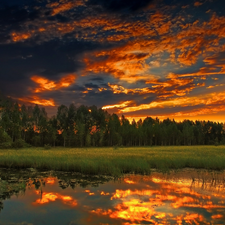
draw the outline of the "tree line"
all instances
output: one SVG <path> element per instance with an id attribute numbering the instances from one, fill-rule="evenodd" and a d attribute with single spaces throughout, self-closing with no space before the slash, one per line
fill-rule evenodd
<path id="1" fill-rule="evenodd" d="M 88 107 L 83 105 L 76 107 L 73 103 L 68 107 L 64 105 L 59 106 L 57 110 L 57 114 L 49 118 L 45 109 L 38 106 L 39 105 L 31 106 L 20 105 L 10 99 L 1 99 L 0 100 L 0 148 L 5 148 L 29 146 L 55 146 L 74 147 L 107 146 L 136 146 L 181 145 L 212 145 L 225 144 L 225 133 L 224 124 L 210 121 L 196 121 L 186 120 L 179 122 L 169 119 L 161 121 L 157 118 L 146 117 L 142 122 L 141 118 L 137 123 L 134 119 L 131 123 L 124 115 L 120 118 L 115 114 L 111 114 L 95 106 Z"/>

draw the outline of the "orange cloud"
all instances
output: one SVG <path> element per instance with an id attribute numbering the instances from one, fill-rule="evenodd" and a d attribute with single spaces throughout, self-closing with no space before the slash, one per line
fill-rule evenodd
<path id="1" fill-rule="evenodd" d="M 225 72 L 225 60 L 224 56 L 222 56 L 219 54 L 215 54 L 212 56 L 208 57 L 203 60 L 208 66 L 209 68 L 210 73 L 212 71 L 214 71 L 216 73 L 218 71 L 219 72 L 223 72 L 221 73 Z M 218 70 L 219 68 L 221 70 L 219 71 Z"/>
<path id="2" fill-rule="evenodd" d="M 28 103 L 36 104 L 46 106 L 56 106 L 56 105 L 53 99 L 48 99 L 50 100 L 39 98 L 41 97 L 36 96 L 32 96 L 30 97 L 18 98 L 16 98 L 20 101 Z"/>
<path id="3" fill-rule="evenodd" d="M 172 17 L 170 13 L 170 8 L 164 6 L 162 9 L 152 12 L 147 15 L 145 20 L 134 21 L 122 20 L 118 17 L 101 13 L 97 17 L 90 14 L 78 21 L 71 21 L 63 23 L 53 23 L 49 21 L 39 21 L 36 27 L 36 31 L 18 33 L 14 32 L 10 35 L 13 42 L 30 39 L 34 34 L 39 33 L 45 39 L 56 37 L 61 37 L 68 33 L 72 33 L 73 37 L 79 40 L 118 42 L 123 40 L 125 44 L 110 49 L 87 53 L 84 57 L 86 68 L 81 72 L 85 75 L 96 73 L 107 73 L 122 81 L 117 84 L 109 84 L 109 88 L 116 94 L 140 94 L 138 95 L 152 94 L 156 94 L 156 100 L 150 104 L 135 105 L 134 102 L 128 101 L 113 105 L 103 106 L 109 109 L 116 108 L 122 108 L 119 112 L 135 112 L 135 110 L 164 107 L 191 106 L 193 97 L 172 99 L 172 97 L 184 97 L 194 89 L 202 87 L 205 83 L 194 84 L 194 79 L 205 79 L 206 76 L 217 75 L 225 75 L 225 71 L 224 60 L 219 60 L 219 53 L 225 51 L 225 45 L 221 45 L 221 41 L 225 36 L 225 17 L 213 14 L 208 22 L 204 22 L 197 20 L 191 24 L 184 15 L 179 15 Z M 180 74 L 170 74 L 164 79 L 160 79 L 150 72 L 157 67 L 163 66 L 161 57 L 165 53 L 169 53 L 169 59 L 164 64 L 173 63 L 177 65 L 188 66 L 195 64 L 201 58 L 206 65 L 196 72 Z M 38 85 L 33 92 L 37 93 L 56 90 L 70 86 L 74 81 L 76 77 L 73 75 L 68 75 L 58 81 L 54 81 L 40 76 L 33 76 L 31 79 Z M 52 15 L 63 13 L 73 8 L 81 5 L 85 5 L 86 0 L 72 1 L 62 0 L 59 2 L 51 3 L 47 5 L 52 11 Z M 146 87 L 136 88 L 127 88 L 124 82 L 133 83 L 141 80 L 145 80 Z M 36 97 L 29 100 L 39 104 L 54 105 L 54 101 L 43 100 Z M 212 110 L 208 104 L 207 108 L 194 112 L 201 113 Z M 207 89 L 218 87 L 217 84 L 211 84 Z M 201 2 L 197 1 L 193 4 L 197 7 L 201 5 Z M 107 88 L 98 88 L 99 93 Z M 193 104 L 198 105 L 198 101 L 194 99 Z M 91 90 L 86 89 L 83 93 L 87 93 Z M 195 113 L 190 111 L 184 113 L 191 114 Z M 201 104 L 205 104 L 206 100 L 203 100 Z M 27 26 L 33 24 L 27 22 Z M 222 106 L 217 109 L 222 110 Z M 216 54 L 211 56 L 212 52 Z M 111 33 L 107 37 L 107 33 Z M 179 104 L 179 101 L 184 101 Z"/>
<path id="4" fill-rule="evenodd" d="M 131 93 L 132 94 L 136 93 L 141 94 L 154 93 L 154 91 L 149 88 L 145 87 L 147 88 L 142 88 L 128 89 L 122 86 L 123 85 L 112 84 L 108 83 L 108 85 L 112 90 L 114 94 L 118 94 L 122 93 L 127 94 Z"/>
<path id="5" fill-rule="evenodd" d="M 208 51 L 221 51 L 221 46 L 218 44 L 220 39 L 224 37 L 225 30 L 224 29 L 225 19 L 214 14 L 209 22 L 200 23 L 197 19 L 193 24 L 186 23 L 184 28 L 174 33 L 175 28 L 183 26 L 184 17 L 180 16 L 171 18 L 167 8 L 150 14 L 146 21 L 122 21 L 118 18 L 109 15 L 101 14 L 97 17 L 90 15 L 79 21 L 72 21 L 65 23 L 55 23 L 53 24 L 49 22 L 41 23 L 35 32 L 41 32 L 42 37 L 49 38 L 53 33 L 55 37 L 62 37 L 63 34 L 74 32 L 74 37 L 78 39 L 105 41 L 113 41 L 128 40 L 126 45 L 105 51 L 104 57 L 100 57 L 101 52 L 91 53 L 85 56 L 84 62 L 86 63 L 86 68 L 83 74 L 94 73 L 100 73 L 102 72 L 111 74 L 117 78 L 130 83 L 134 83 L 139 80 L 143 80 L 148 79 L 149 69 L 158 65 L 145 62 L 151 56 L 157 56 L 164 52 L 169 52 L 171 62 L 179 63 L 186 66 L 195 64 L 200 56 L 206 57 Z M 64 12 L 80 5 L 85 5 L 85 1 L 60 1 L 60 2 L 48 4 L 48 7 L 52 9 L 52 15 Z M 14 41 L 26 40 L 31 37 L 31 34 L 14 34 Z M 112 35 L 108 36 L 103 33 L 107 31 L 117 31 Z M 195 2 L 195 6 L 201 4 L 200 2 Z M 135 40 L 129 40 L 132 36 Z M 174 55 L 177 50 L 178 56 Z M 213 35 L 213 39 L 209 37 Z"/>
<path id="6" fill-rule="evenodd" d="M 37 93 L 39 93 L 47 91 L 52 91 L 67 87 L 74 83 L 76 76 L 72 74 L 70 74 L 63 77 L 57 82 L 56 82 L 40 76 L 32 76 L 31 79 L 33 81 L 37 84 L 38 84 L 38 87 L 33 90 L 32 91 L 32 92 Z M 17 98 L 18 100 L 23 102 L 41 105 L 46 106 L 56 106 L 56 105 L 53 99 L 44 99 L 36 95 L 32 95 L 29 97 Z"/>
<path id="7" fill-rule="evenodd" d="M 189 5 L 186 5 L 182 6 L 182 10 L 183 9 L 189 8 Z"/>
<path id="8" fill-rule="evenodd" d="M 154 92 L 158 94 L 158 97 L 162 96 L 167 96 L 167 97 L 176 95 L 179 96 L 183 96 L 185 95 L 195 88 L 196 88 L 196 85 L 194 83 L 194 79 L 192 78 L 188 78 L 186 79 L 180 78 L 176 75 L 172 73 L 169 73 L 167 77 L 168 79 L 164 81 L 159 80 L 155 79 L 146 81 L 146 84 L 152 84 L 152 88 L 154 89 Z"/>
<path id="9" fill-rule="evenodd" d="M 192 77 L 197 76 L 204 76 L 219 75 L 225 75 L 225 71 L 223 72 L 209 72 L 205 73 L 201 71 L 194 73 L 179 74 L 179 77 L 187 77 L 194 76 Z"/>
<path id="10" fill-rule="evenodd" d="M 11 37 L 14 42 L 23 41 L 30 38 L 32 35 L 29 33 L 19 33 L 13 32 L 11 35 Z"/>
<path id="11" fill-rule="evenodd" d="M 64 0 L 63 0 L 59 2 L 54 2 L 47 5 L 48 8 L 52 8 L 52 14 L 53 16 L 60 13 L 64 12 L 76 7 L 81 6 L 85 4 L 85 1 L 83 0 L 77 0 L 73 2 Z"/>
<path id="12" fill-rule="evenodd" d="M 105 88 L 98 88 L 99 93 L 100 92 L 102 92 L 108 89 Z"/>
<path id="13" fill-rule="evenodd" d="M 133 102 L 131 101 L 126 101 L 119 104 L 113 105 L 111 105 L 103 106 L 102 109 L 107 109 L 118 108 L 122 108 L 127 106 L 131 104 Z"/>
<path id="14" fill-rule="evenodd" d="M 42 27 L 41 26 L 38 30 L 39 32 L 43 32 L 47 30 L 46 29 Z"/>
<path id="15" fill-rule="evenodd" d="M 76 76 L 72 74 L 70 75 L 68 75 L 64 77 L 62 77 L 57 85 L 57 87 L 55 88 L 60 89 L 62 87 L 67 87 L 71 85 L 73 83 L 74 83 Z"/>
<path id="16" fill-rule="evenodd" d="M 222 16 L 217 18 L 215 14 L 208 23 L 202 23 L 198 20 L 176 33 L 171 34 L 171 29 L 182 25 L 185 18 L 177 17 L 170 22 L 169 16 L 155 12 L 147 22 L 143 22 L 138 21 L 138 27 L 137 32 L 134 32 L 129 29 L 135 30 L 136 25 L 135 22 L 131 24 L 127 23 L 126 26 L 113 18 L 112 21 L 108 21 L 104 17 L 107 30 L 115 29 L 124 32 L 123 36 L 123 40 L 127 39 L 126 35 L 135 37 L 135 41 L 130 41 L 124 46 L 105 51 L 102 53 L 100 52 L 92 53 L 86 56 L 84 60 L 87 67 L 86 72 L 92 72 L 97 73 L 102 72 L 111 74 L 117 78 L 131 83 L 143 78 L 146 79 L 145 74 L 149 74 L 149 69 L 153 66 L 157 66 L 157 65 L 146 63 L 146 60 L 151 56 L 156 56 L 164 52 L 169 52 L 171 62 L 177 62 L 183 65 L 190 66 L 197 62 L 200 56 L 206 56 L 207 52 L 216 51 L 221 51 L 221 47 L 218 44 L 219 40 L 224 37 L 224 28 L 225 20 Z M 159 35 L 160 35 L 160 39 L 155 39 L 147 40 L 146 35 L 153 37 Z M 118 40 L 116 34 L 109 38 L 112 38 Z M 215 37 L 215 31 L 217 37 L 210 38 L 213 34 Z M 174 55 L 176 51 L 179 52 L 178 56 Z M 150 27 L 153 28 L 150 33 Z M 220 19 L 219 23 L 216 21 Z M 117 26 L 113 25 L 115 22 Z M 100 57 L 105 56 L 104 59 Z M 215 24 L 219 24 L 216 27 Z M 138 57 L 142 57 L 139 60 Z"/>
<path id="17" fill-rule="evenodd" d="M 162 117 L 162 119 L 169 116 L 172 117 L 183 117 L 200 115 L 213 114 L 223 111 L 225 111 L 225 107 L 223 103 L 225 100 L 225 92 L 219 92 L 221 93 L 214 92 L 213 93 L 190 97 L 184 97 L 174 98 L 163 100 L 159 99 L 148 104 L 135 105 L 135 102 L 131 101 L 124 102 L 120 104 L 110 105 L 104 106 L 103 109 L 111 109 L 115 108 L 118 109 L 117 113 L 127 113 L 156 108 L 168 108 L 175 107 L 200 106 L 200 108 L 198 109 L 192 109 L 188 111 L 184 111 L 175 113 L 166 113 L 165 116 L 159 116 L 157 115 L 158 118 Z M 135 115 L 132 117 L 129 118 L 131 119 L 136 118 L 140 119 L 140 116 Z"/>
<path id="18" fill-rule="evenodd" d="M 149 79 L 144 83 L 151 85 L 151 87 L 147 87 L 137 88 L 132 89 L 126 88 L 121 85 L 108 83 L 109 88 L 110 87 L 114 94 L 122 94 L 120 93 L 129 94 L 138 94 L 140 95 L 152 93 L 157 94 L 157 98 L 162 98 L 171 97 L 175 95 L 178 96 L 184 96 L 195 88 L 198 87 L 205 86 L 205 84 L 203 83 L 198 83 L 196 86 L 194 83 L 194 79 L 192 78 L 180 78 L 176 75 L 171 73 L 167 76 L 167 80 L 161 80 L 153 78 L 154 79 Z"/>
<path id="19" fill-rule="evenodd" d="M 68 24 L 58 23 L 57 25 L 57 29 L 60 33 L 64 34 L 73 32 L 76 27 L 76 25 L 72 23 Z"/>
<path id="20" fill-rule="evenodd" d="M 126 46 L 119 47 L 115 49 L 107 51 L 108 59 L 100 60 L 97 57 L 94 62 L 90 59 L 94 56 L 91 54 L 86 57 L 87 68 L 86 72 L 104 72 L 113 74 L 116 77 L 125 79 L 128 76 L 140 74 L 149 69 L 149 64 L 145 62 L 147 58 L 164 52 L 169 52 L 172 62 L 178 62 L 184 65 L 191 65 L 195 63 L 200 56 L 205 56 L 210 51 L 221 51 L 221 45 L 218 45 L 220 39 L 224 38 L 225 28 L 225 17 L 219 17 L 214 13 L 209 22 L 201 22 L 197 20 L 193 23 L 185 23 L 185 28 L 180 30 L 176 29 L 182 27 L 187 18 L 181 16 L 171 17 L 168 7 L 163 7 L 148 16 L 145 21 L 136 21 L 122 20 L 118 17 L 107 15 L 104 13 L 100 14 L 96 17 L 89 13 L 85 18 L 78 21 L 72 21 L 65 23 L 54 23 L 47 21 L 39 22 L 36 32 L 40 32 L 46 38 L 52 37 L 52 33 L 56 37 L 62 37 L 63 34 L 74 32 L 74 37 L 78 39 L 104 41 L 114 41 L 127 40 Z M 86 4 L 85 0 L 70 1 L 65 0 L 48 4 L 47 7 L 52 9 L 52 15 L 65 12 L 73 8 Z M 15 34 L 14 41 L 24 40 L 30 38 L 32 34 Z M 133 62 L 128 52 L 141 55 L 146 54 L 146 58 L 144 56 L 140 61 L 137 57 Z M 113 35 L 105 35 L 107 31 L 112 31 Z M 193 4 L 197 6 L 203 3 L 198 1 Z M 177 58 L 175 55 L 175 51 L 180 52 Z M 27 25 L 32 25 L 28 23 Z"/>
<path id="21" fill-rule="evenodd" d="M 88 92 L 93 90 L 93 88 L 86 88 L 86 90 L 81 93 L 88 94 L 86 93 L 90 93 Z M 101 89 L 99 90 L 104 90 L 105 89 Z M 107 90 L 107 89 L 106 88 L 106 90 Z M 101 92 L 102 91 L 100 91 L 100 92 Z"/>
<path id="22" fill-rule="evenodd" d="M 225 106 L 222 105 L 214 107 L 216 106 L 214 105 L 210 105 L 212 106 L 203 107 L 199 109 L 194 110 L 184 111 L 176 113 L 173 113 L 166 116 L 169 117 L 167 116 L 173 117 L 191 117 L 200 115 L 215 114 L 219 112 L 225 111 Z"/>
<path id="23" fill-rule="evenodd" d="M 218 93 L 214 92 L 212 93 L 199 96 L 189 97 L 185 97 L 175 98 L 162 101 L 164 100 L 162 100 L 154 101 L 148 104 L 144 104 L 137 106 L 133 106 L 124 108 L 119 110 L 119 112 L 125 113 L 128 112 L 133 112 L 135 111 L 148 109 L 155 108 L 175 107 L 197 106 L 198 105 L 217 105 L 217 104 L 221 105 L 225 99 L 225 92 L 222 92 Z M 219 111 L 222 111 L 224 107 L 223 106 L 221 110 L 220 108 Z M 214 110 L 217 112 L 218 108 Z"/>
<path id="24" fill-rule="evenodd" d="M 196 86 L 193 82 L 194 80 L 190 78 L 185 79 L 177 78 L 172 78 L 164 81 L 162 81 L 155 79 L 149 80 L 144 83 L 149 84 L 151 84 L 151 87 L 138 88 L 130 89 L 126 88 L 121 85 L 113 84 L 108 83 L 108 85 L 112 90 L 114 94 L 118 94 L 122 93 L 127 94 L 138 94 L 140 95 L 152 93 L 157 94 L 157 98 L 162 98 L 171 97 L 175 95 L 178 96 L 183 96 L 190 92 L 192 90 L 197 87 L 203 86 L 205 85 L 204 83 L 200 83 Z"/>
<path id="25" fill-rule="evenodd" d="M 225 86 L 225 84 L 218 84 L 216 85 L 211 85 L 207 87 L 209 89 L 217 87 Z"/>
<path id="26" fill-rule="evenodd" d="M 198 7 L 199 6 L 203 4 L 203 3 L 197 1 L 197 2 L 194 3 L 194 6 Z"/>
<path id="27" fill-rule="evenodd" d="M 31 76 L 31 80 L 40 85 L 42 87 L 35 89 L 36 90 L 33 92 L 39 93 L 37 92 L 42 92 L 44 90 L 51 90 L 56 87 L 56 85 L 54 81 L 51 81 L 45 78 L 37 76 L 33 76 L 32 78 Z"/>
<path id="28" fill-rule="evenodd" d="M 103 54 L 107 54 L 107 59 L 98 61 L 98 58 L 102 56 L 97 53 L 95 55 L 97 61 L 93 61 L 90 57 L 88 59 L 87 56 L 84 60 L 86 64 L 86 72 L 88 72 L 101 73 L 99 72 L 109 73 L 113 75 L 117 78 L 119 78 L 128 82 L 135 82 L 140 79 L 145 79 L 150 77 L 145 75 L 149 67 L 145 62 L 145 59 L 149 58 L 147 53 L 131 53 L 127 51 L 121 51 L 113 50 Z"/>
<path id="29" fill-rule="evenodd" d="M 67 87 L 74 83 L 76 76 L 72 74 L 61 78 L 59 82 L 56 82 L 43 77 L 37 76 L 32 76 L 31 79 L 33 81 L 39 85 L 40 86 L 33 91 L 36 93 L 37 93 L 45 91 L 50 91 L 59 89 Z"/>
<path id="30" fill-rule="evenodd" d="M 185 110 L 173 113 L 163 112 L 160 113 L 160 116 L 158 113 L 153 114 L 149 113 L 148 114 L 147 116 L 161 120 L 163 120 L 169 118 L 173 119 L 177 121 L 183 121 L 189 119 L 194 121 L 197 120 L 203 120 L 208 121 L 208 120 L 216 122 L 224 123 L 225 122 L 224 111 L 225 113 L 225 108 L 222 106 L 216 107 L 212 105 L 213 106 L 207 106 L 207 108 L 204 107 L 196 110 Z M 126 116 L 126 120 L 127 118 L 132 124 L 133 119 L 137 122 L 141 119 L 142 121 L 147 117 L 137 112 L 133 112 L 135 113 L 131 116 Z"/>

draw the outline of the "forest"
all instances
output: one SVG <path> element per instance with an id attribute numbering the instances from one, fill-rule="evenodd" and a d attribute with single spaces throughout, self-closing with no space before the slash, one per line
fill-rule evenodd
<path id="1" fill-rule="evenodd" d="M 86 106 L 82 105 L 77 108 L 73 103 L 68 107 L 64 105 L 60 105 L 57 110 L 57 114 L 49 118 L 45 109 L 38 106 L 39 105 L 29 106 L 21 105 L 14 101 L 8 98 L 0 98 L 0 149 L 27 147 L 35 146 L 39 147 L 43 146 L 48 147 L 62 146 L 67 147 L 85 147 L 116 146 L 147 146 L 186 145 L 214 145 L 225 144 L 225 131 L 224 124 L 210 121 L 197 121 L 185 120 L 181 122 L 177 122 L 168 118 L 162 121 L 157 118 L 146 117 L 142 122 L 141 118 L 137 123 L 134 119 L 131 123 L 123 115 L 120 119 L 117 114 L 111 114 L 95 106 Z"/>

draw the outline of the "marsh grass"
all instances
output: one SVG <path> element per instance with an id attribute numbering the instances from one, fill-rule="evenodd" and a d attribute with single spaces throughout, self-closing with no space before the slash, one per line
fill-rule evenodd
<path id="1" fill-rule="evenodd" d="M 124 173 L 128 173 L 149 174 L 152 168 L 163 171 L 167 171 L 171 169 L 193 168 L 200 169 L 221 170 L 225 169 L 225 146 L 166 146 L 160 147 L 123 147 L 119 148 L 115 151 L 114 147 L 103 148 L 52 148 L 47 151 L 42 148 L 29 148 L 17 150 L 0 150 L 0 167 L 13 168 L 34 168 L 42 170 L 47 170 L 70 171 L 79 172 L 84 174 L 97 175 L 104 174 L 108 175 L 119 176 Z"/>

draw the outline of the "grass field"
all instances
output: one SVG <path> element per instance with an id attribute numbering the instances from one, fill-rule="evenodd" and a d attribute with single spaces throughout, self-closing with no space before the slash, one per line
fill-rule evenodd
<path id="1" fill-rule="evenodd" d="M 188 167 L 190 168 L 220 170 L 225 169 L 225 146 L 164 146 L 162 147 L 158 146 L 156 147 L 141 147 L 103 148 L 53 148 L 49 150 L 46 150 L 42 148 L 35 148 L 12 150 L 0 150 L 0 167 L 15 168 L 34 168 L 42 170 L 54 170 L 80 172 L 84 174 L 97 175 L 103 174 L 115 176 L 119 176 L 124 173 L 130 173 L 149 174 L 152 168 L 167 171 L 170 169 L 180 169 Z"/>

